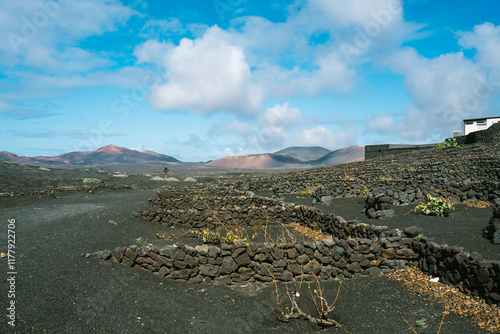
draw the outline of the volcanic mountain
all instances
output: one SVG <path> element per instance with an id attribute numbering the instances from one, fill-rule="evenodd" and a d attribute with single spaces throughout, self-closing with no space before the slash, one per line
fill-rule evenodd
<path id="1" fill-rule="evenodd" d="M 74 152 L 63 154 L 58 157 L 68 161 L 73 165 L 94 165 L 118 163 L 156 162 L 179 162 L 179 160 L 169 156 L 160 154 L 150 151 L 141 152 L 113 145 L 109 145 L 96 150 L 81 152 Z"/>
<path id="2" fill-rule="evenodd" d="M 299 159 L 304 161 L 315 160 L 320 158 L 331 152 L 331 151 L 323 147 L 316 146 L 314 147 L 306 147 L 292 146 L 294 147 L 289 147 L 276 152 L 274 153 L 287 153 L 295 155 Z"/>
<path id="3" fill-rule="evenodd" d="M 81 151 L 66 153 L 58 156 L 52 157 L 39 156 L 35 157 L 20 157 L 12 153 L 4 151 L 0 152 L 0 161 L 5 161 L 14 163 L 38 166 L 69 167 L 73 166 L 94 165 L 103 165 L 125 163 L 165 162 L 176 163 L 180 161 L 170 156 L 160 154 L 150 151 L 141 152 L 113 145 L 109 145 L 95 150 L 79 152 Z"/>
<path id="4" fill-rule="evenodd" d="M 341 164 L 349 162 L 358 161 L 363 161 L 365 157 L 365 150 L 364 146 L 350 146 L 350 147 L 339 149 L 328 153 L 318 159 L 309 161 L 311 165 L 320 167 L 321 166 L 328 166 Z"/>
<path id="5" fill-rule="evenodd" d="M 207 166 L 229 168 L 253 168 L 257 169 L 280 168 L 285 168 L 288 166 L 295 166 L 304 163 L 295 155 L 287 153 L 266 153 L 264 154 L 254 154 L 238 156 L 230 156 L 220 159 L 219 159 L 206 163 Z"/>
<path id="6" fill-rule="evenodd" d="M 359 161 L 364 160 L 364 147 L 360 146 L 353 146 L 333 151 L 320 147 L 292 147 L 281 150 L 275 153 L 254 154 L 238 156 L 230 156 L 209 162 L 205 165 L 215 167 L 238 168 L 269 169 L 267 168 L 310 168 L 340 164 L 355 161 Z"/>

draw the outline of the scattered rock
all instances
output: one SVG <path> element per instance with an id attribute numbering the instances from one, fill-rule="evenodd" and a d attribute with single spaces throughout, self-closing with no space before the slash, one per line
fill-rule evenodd
<path id="1" fill-rule="evenodd" d="M 500 244 L 500 205 L 497 205 L 493 211 L 493 215 L 487 226 L 483 231 L 483 237 L 487 238 L 488 239 L 494 244 Z"/>
<path id="2" fill-rule="evenodd" d="M 365 213 L 369 219 L 386 219 L 394 217 L 394 211 L 395 210 L 391 209 L 392 198 L 383 193 L 376 195 L 371 194 L 373 193 L 368 193 L 365 202 L 366 202 L 365 209 Z M 399 193 L 398 198 L 401 197 Z"/>

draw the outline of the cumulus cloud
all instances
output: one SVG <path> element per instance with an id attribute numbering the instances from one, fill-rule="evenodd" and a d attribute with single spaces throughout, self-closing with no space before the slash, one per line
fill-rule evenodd
<path id="1" fill-rule="evenodd" d="M 404 87 L 413 103 L 404 110 L 403 116 L 397 119 L 385 114 L 375 117 L 368 116 L 364 124 L 372 131 L 392 135 L 396 134 L 410 140 L 422 139 L 430 141 L 434 138 L 451 136 L 452 131 L 461 129 L 463 119 L 478 117 L 494 113 L 493 101 L 500 93 L 499 86 L 491 71 L 485 68 L 495 66 L 497 59 L 491 55 L 500 44 L 498 38 L 499 29 L 490 24 L 475 27 L 473 32 L 461 33 L 459 42 L 462 46 L 470 48 L 477 48 L 477 62 L 466 58 L 462 52 L 444 54 L 434 58 L 427 58 L 420 55 L 412 48 L 405 48 L 397 51 L 390 60 L 392 69 L 404 76 Z"/>
<path id="2" fill-rule="evenodd" d="M 150 92 L 151 101 L 156 108 L 167 110 L 190 110 L 205 114 L 211 112 L 224 110 L 239 114 L 249 114 L 260 110 L 264 96 L 260 87 L 251 81 L 250 67 L 245 60 L 245 56 L 241 47 L 228 42 L 224 32 L 219 28 L 215 26 L 206 31 L 202 37 L 194 40 L 183 38 L 177 46 L 169 45 L 168 50 L 164 57 L 164 66 L 166 70 L 166 84 L 155 85 Z"/>
<path id="3" fill-rule="evenodd" d="M 282 105 L 276 105 L 273 107 L 267 109 L 260 119 L 260 130 L 258 136 L 257 136 L 259 144 L 265 148 L 274 148 L 281 147 L 287 138 L 287 134 L 290 127 L 298 123 L 302 120 L 302 117 L 299 109 L 297 108 L 290 107 L 288 101 Z"/>
<path id="4" fill-rule="evenodd" d="M 139 45 L 134 49 L 133 54 L 137 59 L 137 63 L 140 64 L 144 63 L 157 64 L 164 66 L 165 62 L 165 58 L 168 52 L 172 49 L 173 45 L 168 43 L 161 42 L 154 39 L 150 39 Z"/>
<path id="5" fill-rule="evenodd" d="M 495 68 L 500 69 L 500 26 L 496 26 L 493 24 L 488 22 L 481 25 L 478 25 L 474 27 L 472 32 L 459 32 L 459 44 L 465 48 L 471 49 L 473 48 L 477 50 L 477 59 L 480 64 L 487 68 Z"/>
<path id="6" fill-rule="evenodd" d="M 414 49 L 406 48 L 394 54 L 392 61 L 394 70 L 404 75 L 404 86 L 418 109 L 424 111 L 427 115 L 429 130 L 440 128 L 444 125 L 451 125 L 455 124 L 464 118 L 473 117 L 480 114 L 488 104 L 488 101 L 481 98 L 486 88 L 481 85 L 488 80 L 484 70 L 476 63 L 465 58 L 461 52 L 446 54 L 430 59 L 418 55 Z"/>
<path id="7" fill-rule="evenodd" d="M 354 85 L 354 79 L 356 75 L 355 71 L 349 68 L 345 62 L 341 60 L 339 55 L 332 53 L 319 60 L 319 68 L 315 70 L 309 75 L 305 75 L 298 79 L 300 83 L 299 85 L 303 87 L 308 94 L 316 94 L 326 89 L 331 88 L 338 92 L 347 93 Z"/>
<path id="8" fill-rule="evenodd" d="M 360 60 L 376 50 L 385 50 L 397 47 L 419 28 L 403 20 L 402 0 L 311 0 L 300 6 L 291 6 L 285 22 L 273 22 L 264 17 L 247 16 L 234 19 L 228 29 L 224 30 L 217 27 L 203 28 L 203 33 L 200 37 L 192 39 L 183 38 L 178 45 L 160 41 L 159 34 L 181 29 L 183 24 L 173 19 L 148 21 L 143 28 L 143 36 L 151 39 L 137 47 L 134 53 L 139 63 L 161 64 L 165 69 L 167 83 L 151 89 L 150 100 L 155 107 L 166 110 L 189 110 L 204 114 L 222 110 L 238 114 L 254 114 L 261 109 L 262 102 L 269 96 L 287 97 L 301 95 L 309 96 L 327 92 L 346 93 L 354 87 L 357 80 L 356 67 L 367 60 Z M 317 36 L 324 36 L 321 41 L 316 40 Z"/>
<path id="9" fill-rule="evenodd" d="M 317 126 L 317 127 L 306 129 L 294 134 L 293 139 L 294 142 L 301 146 L 320 146 L 332 149 L 338 149 L 353 145 L 356 143 L 357 131 L 352 127 L 343 130 L 335 132 L 322 126 Z"/>

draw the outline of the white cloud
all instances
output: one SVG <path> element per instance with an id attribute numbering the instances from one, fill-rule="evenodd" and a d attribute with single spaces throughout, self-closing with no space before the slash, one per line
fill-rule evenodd
<path id="1" fill-rule="evenodd" d="M 368 116 L 366 120 L 365 121 L 365 125 L 369 128 L 377 132 L 390 133 L 395 131 L 395 122 L 394 117 L 390 115 L 383 114 L 377 117 Z"/>
<path id="2" fill-rule="evenodd" d="M 465 58 L 461 52 L 447 54 L 431 59 L 419 56 L 415 50 L 408 47 L 395 53 L 392 59 L 393 67 L 395 71 L 404 75 L 404 86 L 417 108 L 425 112 L 427 116 L 429 130 L 434 130 L 440 128 L 444 125 L 453 125 L 462 119 L 480 114 L 488 104 L 488 100 L 480 100 L 484 88 L 480 86 L 488 79 L 484 70 L 477 64 Z"/>
<path id="3" fill-rule="evenodd" d="M 293 135 L 293 142 L 301 146 L 320 146 L 331 149 L 338 149 L 350 146 L 356 144 L 357 131 L 352 127 L 347 128 L 347 129 L 335 132 L 322 126 L 318 126 L 313 128 L 303 130 Z"/>
<path id="4" fill-rule="evenodd" d="M 499 69 L 500 69 L 500 26 L 496 26 L 493 24 L 488 22 L 481 25 L 475 26 L 472 32 L 459 32 L 459 44 L 464 47 L 469 49 L 473 48 L 477 50 L 477 59 L 480 64 L 487 68 L 493 67 Z"/>
<path id="5" fill-rule="evenodd" d="M 110 59 L 109 54 L 76 46 L 80 41 L 92 36 L 99 36 L 107 32 L 114 32 L 133 15 L 138 15 L 135 11 L 125 6 L 119 0 L 88 0 L 59 2 L 52 1 L 24 0 L 22 1 L 8 1 L 3 3 L 0 9 L 0 35 L 5 36 L 0 41 L 0 62 L 12 86 L 10 91 L 11 95 L 23 95 L 23 99 L 34 99 L 38 96 L 57 95 L 56 88 L 67 87 L 83 87 L 97 85 L 112 81 L 116 82 L 112 77 L 129 72 L 126 68 L 109 69 L 117 64 Z M 128 82 L 130 78 L 122 77 L 120 82 Z M 24 94 L 29 89 L 29 97 Z"/>
<path id="6" fill-rule="evenodd" d="M 159 19 L 161 20 L 152 19 L 148 20 L 140 31 L 139 36 L 146 38 L 158 38 L 168 36 L 175 34 L 181 34 L 185 32 L 181 21 L 177 18 L 170 18 L 168 19 Z"/>
<path id="7" fill-rule="evenodd" d="M 70 1 L 65 3 L 50 1 L 25 0 L 23 1 L 13 1 L 5 2 L 0 10 L 0 17 L 7 19 L 0 21 L 0 33 L 5 37 L 0 44 L 0 48 L 12 56 L 16 53 L 22 54 L 32 47 L 42 45 L 48 48 L 60 44 L 69 44 L 86 37 L 100 35 L 106 32 L 115 31 L 118 26 L 126 22 L 136 12 L 124 6 L 117 0 L 90 0 Z"/>
<path id="8" fill-rule="evenodd" d="M 400 118 L 396 119 L 392 116 L 383 114 L 377 117 L 366 117 L 365 124 L 369 130 L 391 136 L 397 135 L 410 140 L 419 140 L 431 141 L 452 135 L 452 131 L 461 129 L 463 119 L 495 114 L 493 103 L 496 97 L 500 95 L 500 89 L 497 82 L 492 81 L 492 75 L 484 67 L 493 66 L 496 59 L 489 54 L 495 49 L 498 30 L 489 24 L 476 26 L 473 33 L 461 33 L 460 43 L 464 46 L 478 49 L 478 63 L 465 58 L 462 52 L 443 54 L 434 58 L 428 58 L 421 56 L 412 48 L 406 48 L 396 51 L 390 60 L 392 69 L 404 76 L 404 87 L 413 103 L 407 106 Z"/>
<path id="9" fill-rule="evenodd" d="M 172 44 L 158 41 L 153 39 L 151 39 L 139 45 L 135 48 L 133 53 L 136 58 L 138 64 L 146 63 L 159 64 L 164 67 L 165 62 L 165 58 L 170 50 L 174 47 Z"/>
<path id="10" fill-rule="evenodd" d="M 375 117 L 368 116 L 365 121 L 365 125 L 369 131 L 383 134 L 387 137 L 398 139 L 403 138 L 412 142 L 419 142 L 419 140 L 430 141 L 437 136 L 436 135 L 436 130 L 440 133 L 437 137 L 442 137 L 442 135 L 448 131 L 448 135 L 451 135 L 451 130 L 446 130 L 442 123 L 437 126 L 430 125 L 430 118 L 435 119 L 436 116 L 433 116 L 413 106 L 409 106 L 403 111 L 403 115 L 400 120 L 396 120 L 394 116 L 382 114 L 382 115 Z"/>
<path id="11" fill-rule="evenodd" d="M 247 16 L 234 19 L 230 28 L 223 30 L 215 26 L 210 28 L 202 27 L 203 35 L 194 39 L 182 39 L 178 45 L 158 40 L 160 35 L 172 30 L 182 29 L 182 24 L 174 19 L 148 21 L 143 29 L 144 36 L 154 37 L 136 48 L 134 53 L 139 63 L 159 64 L 165 68 L 167 83 L 154 88 L 150 93 L 150 100 L 155 107 L 166 110 L 189 110 L 205 114 L 220 110 L 249 115 L 261 110 L 261 104 L 267 96 L 287 97 L 301 95 L 310 96 L 326 92 L 345 93 L 353 88 L 357 79 L 356 67 L 366 60 L 361 59 L 371 53 L 386 54 L 387 50 L 398 46 L 418 29 L 417 25 L 404 22 L 401 0 L 310 0 L 302 6 L 291 6 L 286 22 L 273 22 L 263 17 Z M 346 55 L 343 47 L 347 43 L 357 50 L 355 55 Z M 369 41 L 369 45 L 359 45 L 359 30 Z M 326 39 L 320 42 L 315 41 L 316 36 L 323 34 Z"/>
<path id="12" fill-rule="evenodd" d="M 282 127 L 288 124 L 299 123 L 302 119 L 299 108 L 290 107 L 288 101 L 282 105 L 276 105 L 273 107 L 267 109 L 263 116 L 263 122 L 268 126 L 278 127 Z"/>
<path id="13" fill-rule="evenodd" d="M 290 127 L 302 121 L 302 117 L 298 108 L 290 107 L 288 101 L 282 105 L 276 105 L 273 107 L 267 109 L 260 119 L 260 130 L 257 137 L 259 144 L 266 148 L 277 148 L 281 147 L 287 138 Z"/>
<path id="14" fill-rule="evenodd" d="M 228 42 L 225 32 L 215 26 L 206 31 L 203 37 L 193 40 L 185 38 L 181 40 L 178 46 L 169 47 L 164 59 L 164 66 L 167 72 L 166 77 L 167 83 L 153 88 L 151 92 L 151 101 L 155 107 L 166 110 L 190 110 L 202 113 L 207 113 L 224 110 L 239 114 L 250 114 L 259 110 L 264 97 L 262 90 L 259 86 L 251 82 L 251 75 L 250 68 L 245 60 L 245 56 L 241 47 Z"/>
<path id="15" fill-rule="evenodd" d="M 41 46 L 34 46 L 25 52 L 25 61 L 30 65 L 54 72 L 87 72 L 101 68 L 112 66 L 114 62 L 107 58 L 91 52 L 75 47 L 65 47 L 58 50 Z"/>
<path id="16" fill-rule="evenodd" d="M 348 92 L 354 85 L 353 79 L 354 80 L 356 73 L 354 70 L 348 68 L 346 63 L 336 54 L 330 54 L 319 60 L 319 68 L 311 73 L 310 75 L 304 75 L 299 79 L 300 83 L 308 94 L 316 94 L 326 89 L 330 88 L 343 93 Z"/>
<path id="17" fill-rule="evenodd" d="M 386 26 L 395 21 L 401 21 L 403 10 L 401 0 L 310 0 L 311 6 L 321 12 L 329 21 L 328 25 L 333 26 L 346 27 L 353 25 L 363 26 L 370 22 L 375 20 L 381 25 Z"/>
<path id="18" fill-rule="evenodd" d="M 307 25 L 308 31 L 329 31 L 331 37 L 332 49 L 343 56 L 343 60 L 351 65 L 357 65 L 371 58 L 382 62 L 389 51 L 400 46 L 405 41 L 411 38 L 417 38 L 424 35 L 418 30 L 425 26 L 405 21 L 403 15 L 403 4 L 401 0 L 310 0 L 307 6 L 297 14 L 294 19 L 300 25 Z"/>

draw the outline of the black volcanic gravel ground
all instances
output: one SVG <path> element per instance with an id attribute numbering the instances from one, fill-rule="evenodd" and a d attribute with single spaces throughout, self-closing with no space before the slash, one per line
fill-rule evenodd
<path id="1" fill-rule="evenodd" d="M 0 217 L 4 231 L 0 236 L 0 251 L 6 252 L 6 223 L 8 219 L 16 219 L 17 272 L 16 291 L 16 328 L 8 327 L 5 315 L 0 318 L 0 333 L 318 333 L 323 332 L 346 333 L 343 329 L 322 328 L 301 320 L 284 323 L 277 320 L 273 313 L 274 299 L 272 285 L 259 290 L 258 285 L 237 289 L 203 284 L 191 284 L 162 279 L 147 272 L 118 265 L 111 269 L 100 266 L 96 258 L 85 258 L 80 254 L 137 243 L 135 239 L 141 236 L 156 243 L 172 241 L 154 239 L 154 233 L 169 234 L 173 230 L 131 216 L 131 211 L 148 208 L 147 199 L 154 196 L 153 190 L 97 190 L 94 195 L 81 192 L 58 193 L 59 198 L 29 196 L 0 198 Z M 417 320 L 426 318 L 428 328 L 417 329 L 417 333 L 436 333 L 444 307 L 440 302 L 427 300 L 406 290 L 401 283 L 384 277 L 368 278 L 361 277 L 343 281 L 333 317 L 342 324 L 349 333 L 406 333 L 408 329 L 403 317 L 414 326 Z M 471 319 L 451 314 L 444 319 L 442 333 L 487 333 L 478 329 Z M 323 283 L 326 296 L 332 300 L 339 286 L 338 282 Z M 5 314 L 7 305 L 7 284 L 0 285 L 0 308 Z M 7 271 L 5 259 L 0 259 L 0 273 L 5 276 Z M 306 304 L 308 292 L 304 286 L 303 299 Z M 197 242 L 192 238 L 181 241 Z M 109 224 L 110 220 L 116 221 L 117 225 Z"/>

